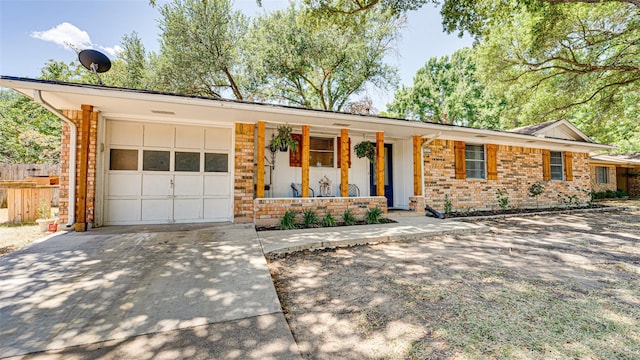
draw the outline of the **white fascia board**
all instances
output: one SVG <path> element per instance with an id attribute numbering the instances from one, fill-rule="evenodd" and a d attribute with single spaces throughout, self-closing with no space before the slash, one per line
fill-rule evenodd
<path id="1" fill-rule="evenodd" d="M 190 105 L 203 107 L 267 113 L 281 115 L 288 115 L 303 118 L 312 118 L 328 122 L 322 126 L 331 127 L 329 123 L 337 121 L 345 121 L 358 126 L 349 125 L 350 131 L 362 131 L 375 132 L 377 126 L 388 128 L 401 128 L 415 135 L 432 135 L 438 132 L 443 132 L 439 139 L 469 141 L 483 143 L 491 143 L 558 150 L 583 152 L 612 149 L 610 145 L 549 138 L 541 138 L 530 135 L 500 131 L 454 126 L 410 120 L 406 120 L 313 110 L 292 108 L 278 105 L 246 103 L 226 100 L 207 99 L 168 94 L 149 93 L 133 90 L 123 89 L 101 88 L 79 84 L 75 85 L 45 83 L 34 81 L 23 81 L 11 79 L 0 79 L 0 86 L 12 88 L 30 97 L 32 90 L 36 89 L 47 92 L 66 93 L 87 96 L 106 97 L 144 101 L 150 101 L 158 103 Z M 303 120 L 299 123 L 289 122 L 289 125 L 307 125 Z M 394 137 L 393 131 L 387 130 L 390 136 Z M 119 119 L 124 115 L 119 113 Z M 565 120 L 568 125 L 573 126 Z"/>

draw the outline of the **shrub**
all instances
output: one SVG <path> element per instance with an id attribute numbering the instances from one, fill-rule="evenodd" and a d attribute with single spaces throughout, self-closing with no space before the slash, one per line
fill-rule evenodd
<path id="1" fill-rule="evenodd" d="M 508 208 L 509 202 L 508 193 L 506 189 L 498 189 L 496 192 L 496 197 L 498 201 L 499 205 L 502 210 L 506 210 Z"/>
<path id="2" fill-rule="evenodd" d="M 354 215 L 352 210 L 348 209 L 346 210 L 345 210 L 342 216 L 343 221 L 345 225 L 349 226 L 350 225 L 354 225 L 357 221 L 355 215 Z"/>
<path id="3" fill-rule="evenodd" d="M 382 213 L 383 215 L 383 210 L 378 207 L 374 207 L 376 208 L 369 209 L 365 214 L 364 219 L 367 224 L 377 224 L 381 223 Z"/>
<path id="4" fill-rule="evenodd" d="M 305 209 L 303 212 L 303 220 L 305 227 L 312 227 L 318 224 L 318 217 L 315 211 L 310 209 Z"/>
<path id="5" fill-rule="evenodd" d="M 445 194 L 444 206 L 444 210 L 445 214 L 451 214 L 452 210 L 452 203 L 450 199 L 448 194 Z"/>
<path id="6" fill-rule="evenodd" d="M 528 192 L 529 190 L 529 195 L 535 198 L 536 200 L 536 207 L 539 208 L 538 201 L 538 196 L 544 193 L 545 189 L 543 185 L 539 182 L 536 182 L 529 187 Z"/>
<path id="7" fill-rule="evenodd" d="M 336 226 L 336 222 L 337 224 L 335 217 L 332 216 L 330 212 L 327 212 L 324 216 L 321 221 L 322 226 L 325 227 L 331 227 Z"/>
<path id="8" fill-rule="evenodd" d="M 295 222 L 296 213 L 292 210 L 287 210 L 289 211 L 286 211 L 283 217 L 280 221 L 279 224 L 279 228 L 283 230 L 294 229 L 298 228 L 297 224 Z"/>

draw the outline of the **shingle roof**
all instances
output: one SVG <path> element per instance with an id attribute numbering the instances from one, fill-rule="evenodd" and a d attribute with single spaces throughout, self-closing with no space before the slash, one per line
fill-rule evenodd
<path id="1" fill-rule="evenodd" d="M 534 135 L 536 133 L 561 121 L 562 120 L 551 120 L 553 121 L 548 121 L 543 123 L 520 127 L 507 130 L 507 131 L 512 132 L 530 135 Z"/>
<path id="2" fill-rule="evenodd" d="M 609 162 L 620 163 L 632 164 L 636 165 L 640 165 L 640 152 L 634 152 L 636 153 L 616 154 L 603 154 L 590 157 L 593 160 L 597 160 Z"/>

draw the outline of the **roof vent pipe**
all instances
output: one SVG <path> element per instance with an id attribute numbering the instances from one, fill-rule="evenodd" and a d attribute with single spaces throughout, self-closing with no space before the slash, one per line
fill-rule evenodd
<path id="1" fill-rule="evenodd" d="M 75 212 L 76 194 L 75 190 L 76 186 L 76 165 L 77 127 L 75 124 L 54 107 L 43 99 L 40 90 L 33 90 L 33 97 L 36 102 L 68 124 L 70 128 L 69 171 L 69 196 L 68 209 L 69 219 L 66 225 L 67 227 L 71 227 L 75 221 Z"/>

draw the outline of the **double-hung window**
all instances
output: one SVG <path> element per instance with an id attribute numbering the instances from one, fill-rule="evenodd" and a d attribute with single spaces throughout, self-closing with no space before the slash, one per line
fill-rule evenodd
<path id="1" fill-rule="evenodd" d="M 596 166 L 597 183 L 604 184 L 605 184 L 609 183 L 608 168 L 603 166 L 598 166 L 597 168 Z"/>
<path id="2" fill-rule="evenodd" d="M 485 179 L 485 150 L 484 145 L 476 145 L 466 144 L 465 149 L 465 154 L 466 176 L 469 179 Z"/>
<path id="3" fill-rule="evenodd" d="M 564 173 L 562 152 L 558 152 L 550 151 L 550 162 L 551 180 L 558 180 L 562 181 L 564 179 L 563 175 Z"/>

